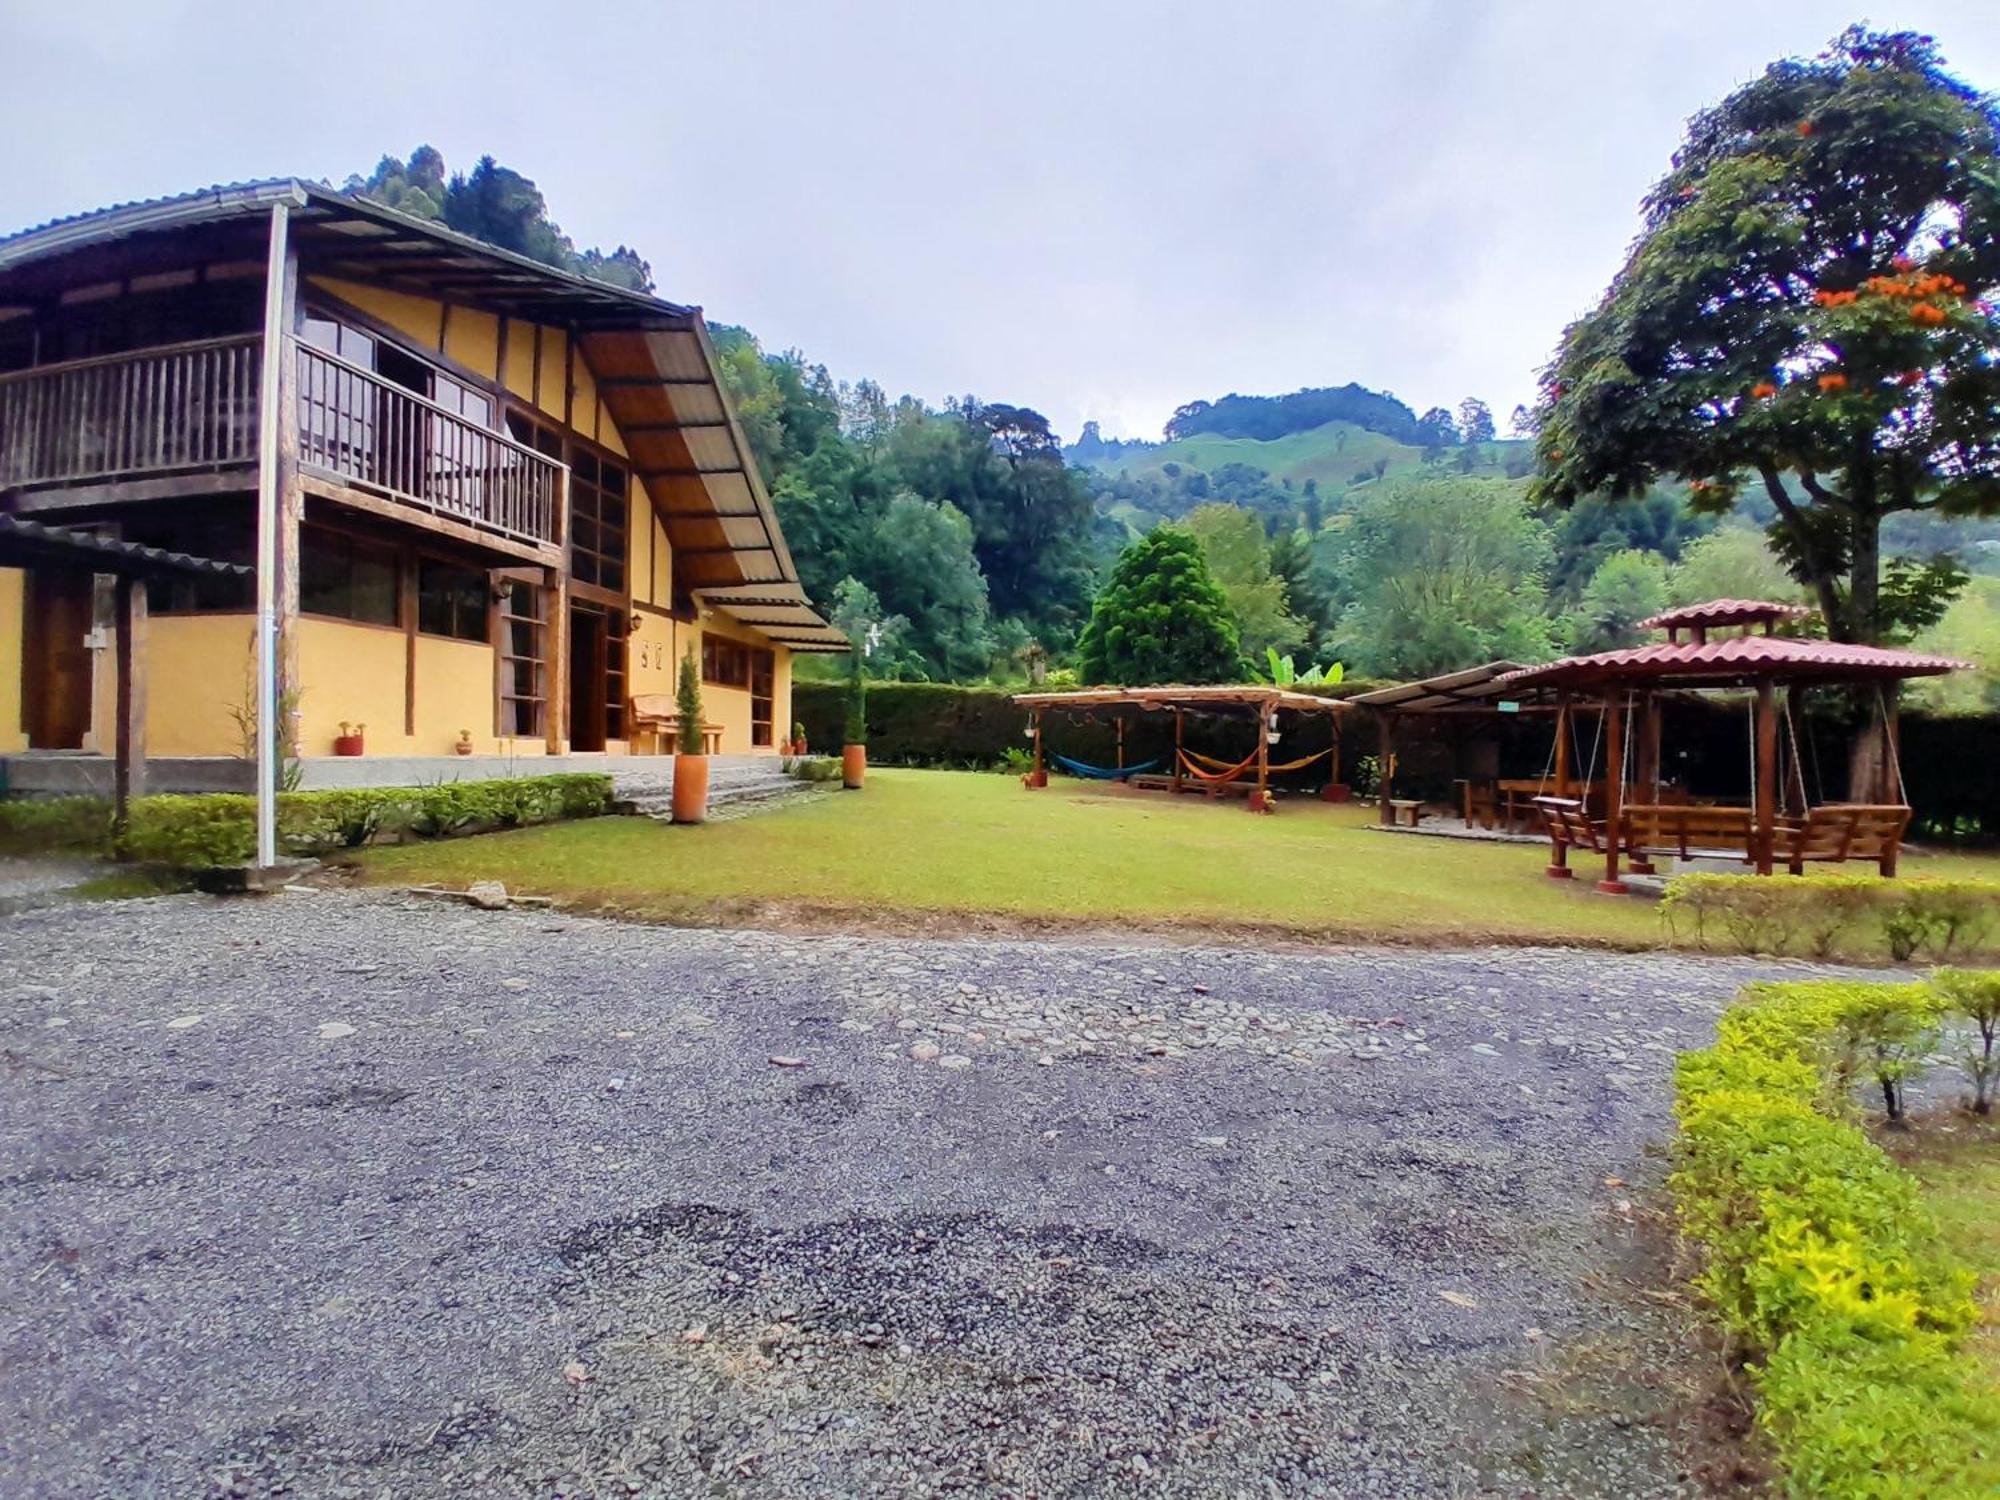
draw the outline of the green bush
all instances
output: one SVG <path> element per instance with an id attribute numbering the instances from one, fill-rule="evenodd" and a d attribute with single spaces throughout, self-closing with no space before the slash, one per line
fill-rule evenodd
<path id="1" fill-rule="evenodd" d="M 2000 929 L 2000 882 L 1972 879 L 1883 879 L 1872 875 L 1820 874 L 1801 877 L 1702 873 L 1677 876 L 1668 883 L 1660 909 L 1671 938 L 1746 952 L 1907 961 L 1916 956 L 1939 961 L 1989 949 Z"/>
<path id="2" fill-rule="evenodd" d="M 111 835 L 112 809 L 110 802 L 85 795 L 0 801 L 0 853 L 23 854 L 69 850 L 95 853 L 108 849 Z"/>
<path id="3" fill-rule="evenodd" d="M 315 855 L 363 846 L 386 832 L 438 838 L 469 829 L 505 828 L 602 814 L 611 806 L 611 778 L 587 772 L 545 776 L 461 782 L 411 788 L 362 788 L 283 793 L 278 800 L 278 839 L 285 853 Z M 155 796 L 135 800 L 115 851 L 124 859 L 194 869 L 247 862 L 255 855 L 255 799 L 242 794 Z M 108 831 L 109 807 L 99 806 Z M 28 805 L 7 803 L 0 811 Z"/>
<path id="4" fill-rule="evenodd" d="M 1752 986 L 1719 1023 L 1716 1046 L 1683 1055 L 1676 1068 L 1677 1163 L 1671 1182 L 1686 1233 L 1705 1250 L 1700 1286 L 1751 1358 L 1760 1396 L 1759 1417 L 1785 1463 L 1789 1493 L 1845 1500 L 1989 1496 L 2000 1491 L 2000 1407 L 1960 1342 L 1977 1318 L 1972 1273 L 1945 1250 L 1913 1177 L 1895 1166 L 1853 1121 L 1847 1084 L 1858 1067 L 1892 1073 L 1914 1060 L 1954 999 L 1949 986 L 1824 981 Z"/>

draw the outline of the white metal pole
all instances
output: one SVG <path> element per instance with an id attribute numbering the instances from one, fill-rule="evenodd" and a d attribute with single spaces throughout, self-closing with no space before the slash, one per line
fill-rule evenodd
<path id="1" fill-rule="evenodd" d="M 270 227 L 259 405 L 259 452 L 257 513 L 256 768 L 256 859 L 260 869 L 276 864 L 276 799 L 282 729 L 279 723 L 279 652 L 277 602 L 280 513 L 278 437 L 281 360 L 286 357 L 285 296 L 288 250 L 288 203 L 273 204 Z"/>

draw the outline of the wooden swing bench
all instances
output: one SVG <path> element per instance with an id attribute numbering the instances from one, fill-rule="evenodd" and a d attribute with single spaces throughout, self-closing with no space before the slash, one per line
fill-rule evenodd
<path id="1" fill-rule="evenodd" d="M 1883 876 L 1894 876 L 1901 840 L 1913 812 L 1907 805 L 1827 804 L 1810 808 L 1805 814 L 1780 816 L 1773 830 L 1772 863 L 1800 875 L 1807 863 L 1874 862 Z M 1734 858 L 1748 864 L 1756 861 L 1756 828 L 1750 808 L 1690 804 L 1632 804 L 1621 809 L 1621 852 L 1639 861 L 1653 855 Z M 1536 798 L 1556 853 L 1551 870 L 1565 869 L 1568 849 L 1575 848 L 1601 855 L 1607 852 L 1606 823 L 1590 817 L 1583 804 L 1572 799 Z"/>

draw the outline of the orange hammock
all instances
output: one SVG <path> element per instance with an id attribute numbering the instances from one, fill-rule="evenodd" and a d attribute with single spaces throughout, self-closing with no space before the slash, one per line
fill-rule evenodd
<path id="1" fill-rule="evenodd" d="M 1180 754 L 1186 771 L 1206 781 L 1228 782 L 1255 764 L 1256 756 L 1255 750 L 1245 761 L 1234 765 L 1198 752 L 1182 750 Z M 1267 770 L 1272 773 L 1287 772 L 1302 769 L 1331 753 L 1330 748 L 1290 762 L 1268 765 Z M 1221 775 L 1211 776 L 1198 769 L 1197 762 L 1215 769 Z"/>

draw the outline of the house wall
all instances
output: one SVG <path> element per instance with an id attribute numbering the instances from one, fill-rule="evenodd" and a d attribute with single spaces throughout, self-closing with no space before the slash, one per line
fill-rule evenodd
<path id="1" fill-rule="evenodd" d="M 16 752 L 27 748 L 23 709 L 23 653 L 25 573 L 17 569 L 0 569 L 0 753 Z"/>
<path id="2" fill-rule="evenodd" d="M 248 613 L 153 616 L 148 620 L 146 634 L 146 747 L 149 755 L 168 757 L 236 755 L 242 754 L 242 731 L 233 715 L 254 703 L 254 617 Z"/>

